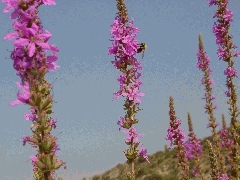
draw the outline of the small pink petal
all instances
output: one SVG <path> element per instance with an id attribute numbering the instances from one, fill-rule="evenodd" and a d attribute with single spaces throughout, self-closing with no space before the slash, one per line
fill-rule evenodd
<path id="1" fill-rule="evenodd" d="M 35 43 L 34 42 L 30 42 L 28 47 L 28 51 L 29 57 L 32 57 L 34 55 L 36 47 L 35 48 Z"/>
<path id="2" fill-rule="evenodd" d="M 42 0 L 43 4 L 46 5 L 56 5 L 56 3 L 52 0 Z"/>
<path id="3" fill-rule="evenodd" d="M 21 48 L 25 46 L 27 43 L 28 45 L 30 41 L 29 40 L 29 39 L 24 38 L 20 38 L 16 40 L 15 39 L 14 43 L 13 43 L 15 47 Z"/>
<path id="4" fill-rule="evenodd" d="M 20 35 L 19 34 L 18 32 L 14 32 L 14 33 L 7 34 L 4 38 L 4 40 L 10 40 Z"/>
<path id="5" fill-rule="evenodd" d="M 13 106 L 19 104 L 23 104 L 23 102 L 18 100 L 14 100 L 16 101 L 12 101 L 10 104 L 10 106 Z"/>

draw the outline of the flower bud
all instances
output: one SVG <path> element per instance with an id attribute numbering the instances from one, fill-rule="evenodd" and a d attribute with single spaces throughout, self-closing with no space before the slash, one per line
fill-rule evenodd
<path id="1" fill-rule="evenodd" d="M 44 169 L 44 164 L 39 160 L 37 160 L 35 164 L 41 171 Z"/>
<path id="2" fill-rule="evenodd" d="M 21 9 L 25 10 L 24 11 L 28 9 L 28 4 L 26 3 L 21 3 L 20 5 Z"/>
<path id="3" fill-rule="evenodd" d="M 56 170 L 60 168 L 64 163 L 62 160 L 58 162 L 55 164 L 54 170 L 55 169 Z"/>
<path id="4" fill-rule="evenodd" d="M 31 131 L 32 129 L 35 125 L 33 123 L 30 127 Z"/>
<path id="5" fill-rule="evenodd" d="M 132 143 L 130 142 L 125 141 L 126 144 L 129 145 Z"/>
<path id="6" fill-rule="evenodd" d="M 28 104 L 33 107 L 36 106 L 34 99 L 33 101 L 33 96 L 32 99 L 29 99 L 29 103 Z"/>
<path id="7" fill-rule="evenodd" d="M 38 144 L 38 140 L 35 138 L 34 137 L 30 137 L 28 141 L 28 142 L 32 142 L 33 143 Z"/>
<path id="8" fill-rule="evenodd" d="M 124 155 L 128 158 L 127 159 L 131 161 L 137 158 L 138 157 L 137 154 L 138 150 L 137 150 L 133 147 L 129 147 L 131 148 L 127 150 L 127 154 Z"/>
<path id="9" fill-rule="evenodd" d="M 35 102 L 36 106 L 39 106 L 41 102 L 41 94 L 39 93 L 38 92 L 36 96 L 35 94 Z"/>
<path id="10" fill-rule="evenodd" d="M 40 87 L 39 92 L 44 95 L 46 91 L 46 88 L 44 87 L 42 88 L 41 89 Z"/>
<path id="11" fill-rule="evenodd" d="M 48 156 L 46 158 L 46 164 L 48 169 L 52 167 L 53 167 L 52 164 L 51 158 L 52 157 Z"/>
<path id="12" fill-rule="evenodd" d="M 52 167 L 55 167 L 55 164 L 58 162 L 56 161 L 57 159 L 56 153 L 53 157 L 52 163 Z"/>
<path id="13" fill-rule="evenodd" d="M 40 179 L 41 178 L 39 174 L 41 173 L 37 171 L 34 171 L 34 175 L 36 179 Z"/>
<path id="14" fill-rule="evenodd" d="M 124 128 L 129 129 L 130 127 L 128 123 L 129 122 L 124 121 Z"/>
<path id="15" fill-rule="evenodd" d="M 48 98 L 44 99 L 40 105 L 40 111 L 43 111 L 48 109 L 52 107 L 52 101 L 50 100 L 53 100 L 49 97 L 46 97 Z"/>
<path id="16" fill-rule="evenodd" d="M 54 112 L 51 110 L 46 110 L 46 114 L 52 114 Z"/>
<path id="17" fill-rule="evenodd" d="M 43 148 L 45 151 L 49 151 L 54 147 L 55 143 L 54 144 L 55 141 L 56 140 L 49 137 L 46 137 L 43 142 L 42 145 L 43 143 Z"/>
<path id="18" fill-rule="evenodd" d="M 46 130 L 45 131 L 47 135 L 52 129 L 52 126 L 48 126 Z"/>

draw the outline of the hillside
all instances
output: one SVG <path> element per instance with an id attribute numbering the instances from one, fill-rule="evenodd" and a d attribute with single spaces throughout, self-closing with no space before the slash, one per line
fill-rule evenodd
<path id="1" fill-rule="evenodd" d="M 141 168 L 137 176 L 136 180 L 180 180 L 182 176 L 181 175 L 182 169 L 177 164 L 178 160 L 176 156 L 176 149 L 170 150 L 167 149 L 167 145 L 165 145 L 165 151 L 158 151 L 152 155 L 148 155 L 150 161 L 150 165 L 144 158 L 141 157 L 135 160 L 135 169 Z M 130 171 L 130 167 L 125 163 L 123 164 L 119 163 L 118 165 L 102 174 L 94 176 L 90 178 L 85 178 L 82 180 L 122 180 L 123 175 Z M 211 172 L 210 163 L 207 146 L 206 145 L 206 139 L 210 140 L 211 143 L 214 137 L 210 136 L 203 138 L 203 141 L 200 142 L 203 148 L 203 152 L 201 160 L 201 166 L 203 170 L 206 180 L 211 179 Z M 190 171 L 190 177 L 194 180 L 200 179 L 195 177 L 192 173 L 195 163 L 193 159 L 189 159 Z M 236 132 L 240 133 L 240 128 L 238 128 Z M 221 153 L 225 154 L 223 149 Z"/>

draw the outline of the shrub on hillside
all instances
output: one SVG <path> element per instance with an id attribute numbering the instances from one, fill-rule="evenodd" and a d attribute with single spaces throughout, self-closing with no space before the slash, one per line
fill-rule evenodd
<path id="1" fill-rule="evenodd" d="M 155 173 L 154 173 L 149 176 L 144 178 L 144 180 L 163 180 L 162 176 Z"/>

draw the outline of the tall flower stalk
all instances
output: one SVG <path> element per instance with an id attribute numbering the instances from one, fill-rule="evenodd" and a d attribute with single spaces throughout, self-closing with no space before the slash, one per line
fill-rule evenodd
<path id="1" fill-rule="evenodd" d="M 145 134 L 136 134 L 136 128 L 131 125 L 138 123 L 135 113 L 140 110 L 137 106 L 142 103 L 139 97 L 146 95 L 143 93 L 137 93 L 142 82 L 138 79 L 141 75 L 141 73 L 136 71 L 142 69 L 141 64 L 134 56 L 141 51 L 138 45 L 138 40 L 135 40 L 136 34 L 139 30 L 133 26 L 134 18 L 127 26 L 126 24 L 128 20 L 126 4 L 123 0 L 117 0 L 118 16 L 115 17 L 114 23 L 110 25 L 112 27 L 111 31 L 112 37 L 112 47 L 109 47 L 109 51 L 108 54 L 115 54 L 115 61 L 111 61 L 112 64 L 124 74 L 119 76 L 118 80 L 120 84 L 120 90 L 115 94 L 117 101 L 120 97 L 120 95 L 128 97 L 126 98 L 124 106 L 125 106 L 124 110 L 128 110 L 127 111 L 125 118 L 121 116 L 117 123 L 120 127 L 128 129 L 129 130 L 123 130 L 121 131 L 129 135 L 126 140 L 125 143 L 130 146 L 126 154 L 124 150 L 124 152 L 127 159 L 127 164 L 131 166 L 131 172 L 127 173 L 126 176 L 128 180 L 132 180 L 136 178 L 137 171 L 135 171 L 134 166 L 134 161 L 137 157 L 142 156 L 150 163 L 146 155 L 147 151 L 142 144 L 140 151 L 140 153 L 137 149 L 139 144 L 138 136 L 144 136 Z M 132 68 L 128 69 L 127 65 L 132 65 Z M 132 86 L 128 85 L 132 82 Z M 117 58 L 121 59 L 118 62 Z M 133 142 L 134 139 L 137 143 Z"/>
<path id="2" fill-rule="evenodd" d="M 194 157 L 194 160 L 197 166 L 195 166 L 193 172 L 195 176 L 201 178 L 201 180 L 204 180 L 204 172 L 203 174 L 200 161 L 200 157 L 202 154 L 202 147 L 200 143 L 200 139 L 197 139 L 196 135 L 194 134 L 192 122 L 191 117 L 189 111 L 188 113 L 188 117 L 189 135 L 189 140 L 184 143 L 184 147 L 187 151 L 186 157 L 189 159 Z"/>
<path id="3" fill-rule="evenodd" d="M 228 131 L 226 126 L 225 117 L 223 113 L 222 115 L 222 128 L 220 132 L 220 136 L 222 140 L 221 141 L 222 150 L 223 149 L 225 150 L 225 154 L 227 159 L 227 161 L 226 163 L 228 164 L 230 162 L 230 158 L 231 148 L 233 144 L 233 140 L 230 139 L 231 135 L 232 136 L 231 132 Z M 228 172 L 230 168 L 229 168 L 225 170 L 227 171 Z"/>
<path id="4" fill-rule="evenodd" d="M 16 83 L 19 88 L 22 88 L 23 94 L 17 93 L 17 97 L 18 99 L 10 103 L 10 107 L 19 104 L 27 104 L 31 106 L 31 114 L 24 113 L 25 119 L 28 121 L 32 121 L 31 129 L 33 133 L 33 136 L 23 136 L 23 146 L 28 142 L 33 145 L 31 147 L 37 149 L 38 154 L 34 156 L 30 156 L 32 162 L 35 180 L 53 180 L 54 178 L 55 171 L 65 164 L 66 169 L 66 162 L 57 159 L 58 154 L 54 154 L 59 149 L 56 136 L 55 138 L 51 133 L 52 128 L 56 129 L 56 122 L 58 121 L 48 117 L 49 114 L 52 114 L 53 98 L 50 94 L 51 84 L 44 78 L 47 72 L 56 70 L 60 66 L 56 66 L 55 62 L 58 58 L 55 53 L 60 51 L 56 46 L 50 45 L 47 41 L 51 38 L 52 34 L 48 31 L 44 32 L 38 13 L 38 7 L 43 4 L 46 5 L 57 5 L 53 0 L 20 0 L 22 1 L 14 0 L 1 0 L 7 4 L 7 6 L 3 12 L 7 13 L 13 9 L 15 9 L 11 14 L 11 19 L 16 19 L 18 20 L 11 25 L 17 31 L 6 35 L 4 39 L 9 40 L 16 38 L 14 42 L 14 49 L 11 54 L 11 57 L 14 61 L 14 69 L 18 72 L 15 74 L 21 78 L 21 82 Z M 55 54 L 52 56 L 46 56 L 45 52 L 49 49 Z"/>
<path id="5" fill-rule="evenodd" d="M 216 118 L 214 116 L 213 110 L 219 109 L 218 108 L 218 106 L 214 106 L 214 109 L 213 106 L 212 101 L 216 98 L 213 94 L 212 96 L 212 91 L 211 84 L 215 84 L 214 83 L 213 79 L 210 78 L 210 76 L 213 71 L 209 66 L 210 60 L 211 59 L 207 56 L 205 50 L 204 52 L 204 47 L 202 39 L 202 34 L 200 33 L 198 37 L 199 43 L 199 47 L 197 55 L 198 59 L 197 67 L 204 72 L 204 76 L 201 81 L 205 86 L 205 89 L 206 93 L 204 98 L 202 99 L 206 99 L 206 106 L 204 107 L 209 115 L 209 119 L 210 123 L 206 126 L 208 127 L 206 128 L 211 127 L 213 128 L 212 132 L 213 136 L 213 147 L 208 146 L 210 151 L 210 155 L 214 154 L 214 157 L 211 156 L 210 160 L 214 159 L 214 161 L 219 165 L 215 166 L 211 166 L 215 168 L 213 170 L 212 168 L 212 173 L 211 175 L 214 180 L 218 180 L 221 175 L 226 174 L 226 169 L 225 165 L 224 158 L 220 152 L 220 138 L 215 129 L 219 124 L 216 122 Z M 216 157 L 217 159 L 214 158 Z"/>
<path id="6" fill-rule="evenodd" d="M 169 112 L 170 122 L 170 126 L 167 131 L 168 133 L 166 138 L 164 139 L 167 141 L 171 141 L 169 149 L 173 146 L 176 146 L 177 150 L 177 157 L 179 160 L 178 165 L 182 167 L 182 173 L 181 173 L 184 180 L 190 180 L 189 175 L 189 166 L 187 156 L 187 152 L 185 148 L 184 147 L 184 141 L 186 140 L 186 136 L 184 133 L 184 128 L 180 129 L 180 126 L 181 122 L 179 118 L 178 120 L 175 114 L 175 110 L 173 100 L 174 100 L 172 96 L 170 96 L 169 99 L 169 106 L 170 110 Z"/>
<path id="7" fill-rule="evenodd" d="M 219 7 L 214 16 L 221 19 L 218 20 L 219 24 L 214 23 L 213 31 L 216 37 L 216 42 L 219 46 L 218 53 L 219 59 L 228 62 L 228 68 L 223 72 L 227 77 L 227 81 L 226 86 L 228 87 L 228 91 L 224 93 L 231 99 L 227 103 L 231 105 L 230 109 L 231 121 L 230 129 L 231 133 L 226 130 L 226 125 L 223 113 L 222 116 L 223 128 L 220 132 L 222 142 L 220 147 L 220 138 L 215 129 L 219 124 L 215 120 L 213 109 L 219 108 L 216 106 L 213 108 L 212 102 L 215 98 L 211 91 L 210 85 L 215 83 L 209 77 L 212 71 L 208 66 L 209 66 L 210 59 L 205 55 L 203 43 L 201 34 L 198 35 L 199 41 L 199 49 L 197 54 L 198 60 L 197 67 L 205 73 L 201 83 L 205 85 L 205 89 L 207 93 L 205 94 L 206 104 L 205 108 L 210 117 L 209 118 L 210 123 L 206 127 L 213 127 L 213 142 L 211 143 L 207 139 L 207 144 L 209 151 L 209 155 L 211 163 L 212 172 L 211 177 L 215 180 L 239 179 L 239 165 L 240 161 L 239 152 L 239 142 L 240 138 L 236 131 L 239 126 L 239 122 L 236 120 L 239 114 L 237 106 L 237 100 L 236 87 L 233 82 L 233 77 L 237 76 L 237 70 L 233 68 L 234 63 L 231 59 L 231 57 L 239 57 L 240 55 L 231 41 L 232 36 L 227 34 L 229 30 L 230 26 L 229 24 L 232 20 L 233 12 L 228 10 L 227 7 L 228 0 L 207 0 L 210 4 L 211 7 L 214 4 L 219 6 Z M 172 139 L 174 139 L 178 149 L 182 148 L 182 140 L 184 136 L 182 132 L 178 128 L 176 118 L 174 118 L 175 112 L 170 115 L 170 127 L 168 130 L 168 136 L 165 140 L 171 140 L 171 146 L 172 144 Z M 184 153 L 187 157 L 191 157 L 193 151 L 197 152 L 195 147 L 195 151 L 191 143 L 191 138 L 183 144 L 187 152 L 182 151 L 182 156 Z M 230 173 L 227 173 L 227 171 L 224 159 L 220 152 L 223 147 L 228 151 L 227 156 L 230 163 Z M 182 163 L 181 164 L 184 170 L 182 174 L 184 179 L 188 179 L 187 174 L 188 167 L 186 159 L 177 155 Z M 230 51 L 231 47 L 235 49 L 235 54 Z M 191 123 L 189 123 L 189 130 L 191 133 Z M 203 176 L 200 170 L 200 177 L 203 179 Z M 195 156 L 195 160 L 199 159 L 199 156 Z M 170 105 L 172 102 L 172 97 L 170 97 Z M 233 137 L 233 141 L 229 138 L 232 136 Z M 197 154 L 202 154 L 199 150 Z M 200 169 L 196 167 L 196 172 Z M 190 120 L 190 114 L 188 114 L 189 118 Z M 178 126 L 180 123 L 178 121 Z M 189 135 L 193 134 L 193 130 L 191 134 Z M 198 150 L 202 149 L 200 147 Z M 170 110 L 171 112 L 171 105 Z"/>
<path id="8" fill-rule="evenodd" d="M 226 75 L 226 85 L 229 89 L 224 93 L 231 99 L 226 103 L 230 104 L 230 109 L 229 107 L 231 117 L 231 121 L 230 130 L 233 137 L 233 141 L 232 152 L 230 153 L 231 165 L 232 163 L 231 170 L 231 179 L 239 179 L 239 171 L 240 159 L 238 150 L 239 148 L 239 142 L 240 138 L 236 131 L 236 130 L 239 125 L 239 121 L 238 123 L 237 118 L 240 113 L 237 107 L 237 100 L 236 87 L 233 81 L 233 78 L 236 77 L 238 72 L 233 68 L 234 62 L 230 59 L 233 57 L 239 57 L 240 55 L 238 51 L 236 50 L 237 46 L 236 46 L 231 42 L 232 36 L 228 34 L 233 15 L 233 12 L 228 10 L 227 6 L 228 4 L 228 0 L 208 0 L 210 6 L 214 5 L 218 5 L 218 9 L 215 13 L 213 17 L 218 17 L 219 24 L 214 23 L 213 29 L 212 29 L 214 34 L 216 38 L 216 43 L 219 47 L 217 53 L 219 57 L 219 60 L 222 60 L 228 63 L 228 67 L 224 71 L 224 75 Z M 229 51 L 233 48 L 235 49 L 235 54 Z"/>

